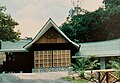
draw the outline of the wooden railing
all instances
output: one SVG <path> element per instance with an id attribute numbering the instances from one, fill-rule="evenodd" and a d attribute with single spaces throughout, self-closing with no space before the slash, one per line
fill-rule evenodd
<path id="1" fill-rule="evenodd" d="M 120 81 L 120 79 L 119 75 L 116 74 L 117 70 L 109 69 L 105 70 L 98 70 L 96 71 L 98 75 L 98 83 L 115 83 L 119 81 Z"/>

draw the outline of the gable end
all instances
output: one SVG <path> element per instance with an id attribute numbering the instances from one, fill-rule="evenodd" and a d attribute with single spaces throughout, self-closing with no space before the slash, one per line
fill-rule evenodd
<path id="1" fill-rule="evenodd" d="M 55 29 L 52 25 L 51 28 L 47 31 L 45 32 L 47 33 L 42 34 L 44 35 L 40 37 L 36 42 L 36 44 L 43 43 L 68 43 L 68 41 Z"/>

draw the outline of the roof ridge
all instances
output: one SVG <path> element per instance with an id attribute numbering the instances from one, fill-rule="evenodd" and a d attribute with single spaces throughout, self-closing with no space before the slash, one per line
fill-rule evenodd
<path id="1" fill-rule="evenodd" d="M 49 19 L 38 33 L 33 39 L 32 41 L 24 46 L 22 47 L 26 49 L 30 47 L 30 45 L 32 45 L 35 41 L 36 43 L 37 39 L 39 39 L 50 27 L 47 26 L 51 23 L 52 25 L 50 26 L 53 26 L 64 38 L 65 36 L 65 40 L 66 39 L 71 43 L 76 46 L 78 47 L 80 46 L 76 43 L 72 41 L 60 30 L 56 24 L 52 19 L 53 18 L 49 18 Z"/>

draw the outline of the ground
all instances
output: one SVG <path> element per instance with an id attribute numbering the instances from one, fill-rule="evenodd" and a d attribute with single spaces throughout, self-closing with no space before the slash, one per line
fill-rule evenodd
<path id="1" fill-rule="evenodd" d="M 70 82 L 60 79 L 61 77 L 66 76 L 67 76 L 67 72 L 49 72 L 45 73 L 14 73 L 4 74 L 0 74 L 0 83 L 70 83 Z"/>
<path id="2" fill-rule="evenodd" d="M 6 73 L 8 74 L 4 73 L 0 74 L 0 83 L 90 83 L 92 82 L 88 82 L 84 80 L 79 81 L 81 80 L 77 81 L 69 80 L 70 81 L 61 78 L 66 77 L 68 76 L 68 72 L 67 71 L 63 71 L 61 72 L 53 72 L 39 73 Z"/>

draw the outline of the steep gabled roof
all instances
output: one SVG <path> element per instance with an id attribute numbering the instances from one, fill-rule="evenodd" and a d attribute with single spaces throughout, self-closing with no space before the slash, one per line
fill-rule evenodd
<path id="1" fill-rule="evenodd" d="M 34 38 L 31 42 L 24 46 L 25 49 L 27 49 L 41 37 L 42 37 L 42 34 L 43 36 L 45 32 L 51 28 L 52 25 L 65 39 L 72 44 L 78 48 L 79 48 L 79 45 L 69 39 L 58 27 L 51 18 L 50 18 L 43 27 Z"/>

